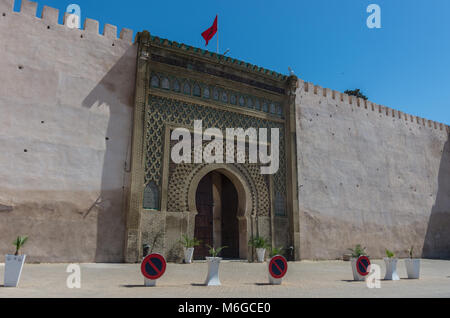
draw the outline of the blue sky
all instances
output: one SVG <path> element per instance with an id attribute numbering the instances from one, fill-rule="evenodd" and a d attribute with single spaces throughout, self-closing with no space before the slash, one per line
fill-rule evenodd
<path id="1" fill-rule="evenodd" d="M 215 15 L 219 14 L 220 53 L 230 48 L 230 56 L 285 74 L 290 66 L 301 79 L 323 86 L 341 91 L 348 89 L 360 88 L 373 102 L 450 125 L 450 18 L 450 0 L 317 0 L 313 1 L 295 0 L 272 1 L 264 0 L 194 0 L 190 1 L 116 0 L 37 0 L 39 16 L 44 4 L 64 11 L 68 4 L 75 3 L 81 7 L 82 20 L 89 17 L 100 21 L 102 31 L 104 23 L 130 28 L 136 32 L 145 29 L 154 35 L 202 48 L 205 44 L 200 34 L 212 25 Z M 381 29 L 368 29 L 366 25 L 367 14 L 366 9 L 371 2 L 381 6 Z M 215 37 L 207 48 L 212 51 L 217 50 Z M 16 8 L 20 1 L 16 0 Z"/>

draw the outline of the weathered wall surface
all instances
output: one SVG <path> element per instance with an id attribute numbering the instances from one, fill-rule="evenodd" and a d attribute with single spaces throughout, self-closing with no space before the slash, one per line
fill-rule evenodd
<path id="1" fill-rule="evenodd" d="M 400 256 L 406 256 L 405 250 L 414 245 L 416 257 L 450 258 L 450 165 L 450 151 L 447 126 L 403 113 L 330 90 L 299 81 L 296 100 L 296 116 L 301 252 L 301 259 L 328 259 L 341 258 L 348 248 L 360 243 L 366 247 L 371 257 L 384 257 L 386 247 Z"/>
<path id="2" fill-rule="evenodd" d="M 123 29 L 118 39 L 116 26 L 106 25 L 103 35 L 99 34 L 98 22 L 87 19 L 82 30 L 69 28 L 58 24 L 58 10 L 45 7 L 42 18 L 36 18 L 36 4 L 23 0 L 21 13 L 12 12 L 13 0 L 0 0 L 0 242 L 0 255 L 13 252 L 12 240 L 18 235 L 29 235 L 29 240 L 24 250 L 31 261 L 40 262 L 119 262 L 123 261 L 125 221 L 125 204 L 127 189 L 136 60 L 136 49 L 132 43 L 132 30 Z"/>

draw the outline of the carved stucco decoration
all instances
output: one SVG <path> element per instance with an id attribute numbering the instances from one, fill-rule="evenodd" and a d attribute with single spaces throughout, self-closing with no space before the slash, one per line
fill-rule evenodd
<path id="1" fill-rule="evenodd" d="M 224 130 L 228 127 L 242 128 L 246 129 L 250 127 L 261 128 L 280 128 L 280 168 L 273 178 L 274 187 L 279 195 L 285 196 L 286 190 L 286 181 L 284 127 L 283 123 L 235 113 L 191 103 L 184 102 L 176 99 L 162 97 L 154 95 L 149 95 L 149 99 L 146 109 L 146 120 L 145 141 L 146 153 L 145 184 L 152 182 L 159 186 L 161 185 L 161 174 L 163 147 L 163 138 L 166 125 L 188 127 L 193 127 L 194 119 L 202 119 L 204 128 L 214 127 Z M 187 211 L 187 188 L 189 184 L 187 180 L 189 176 L 193 176 L 193 171 L 202 168 L 203 164 L 170 164 L 169 173 L 168 198 L 168 211 L 175 212 L 182 212 Z M 256 164 L 232 164 L 238 168 L 251 186 L 251 190 L 254 210 L 252 214 L 262 216 L 268 216 L 271 210 L 269 177 L 260 174 L 260 166 Z"/>

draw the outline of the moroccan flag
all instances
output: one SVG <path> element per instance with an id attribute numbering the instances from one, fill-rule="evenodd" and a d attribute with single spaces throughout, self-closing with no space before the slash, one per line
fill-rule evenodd
<path id="1" fill-rule="evenodd" d="M 209 42 L 214 36 L 217 32 L 218 28 L 217 25 L 218 21 L 218 17 L 217 14 L 213 24 L 209 29 L 202 33 L 202 37 L 206 40 L 206 46 L 207 46 Z"/>

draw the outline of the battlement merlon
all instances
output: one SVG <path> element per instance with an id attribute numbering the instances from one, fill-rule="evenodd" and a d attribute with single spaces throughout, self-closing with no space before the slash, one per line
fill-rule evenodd
<path id="1" fill-rule="evenodd" d="M 119 38 L 117 35 L 117 27 L 106 23 L 104 26 L 103 34 L 99 34 L 99 21 L 87 18 L 84 21 L 84 26 L 81 31 L 92 34 L 97 34 L 100 36 L 104 36 L 109 39 L 114 40 L 118 40 L 118 39 L 131 44 L 133 41 L 133 31 L 124 27 L 120 32 Z M 26 0 L 22 0 L 21 5 L 20 12 L 14 12 L 14 8 L 15 0 L 0 0 L 0 15 L 15 14 L 20 14 L 26 16 L 33 17 L 37 19 L 41 19 L 36 16 L 37 12 L 37 2 Z M 42 21 L 44 21 L 50 25 L 61 25 L 58 23 L 59 17 L 59 10 L 48 6 L 44 6 L 42 12 Z M 67 27 L 69 13 L 65 12 L 63 18 L 63 25 Z"/>
<path id="2" fill-rule="evenodd" d="M 400 111 L 365 100 L 337 91 L 322 87 L 318 85 L 298 79 L 297 83 L 297 87 L 301 89 L 306 93 L 322 98 L 326 98 L 332 100 L 337 103 L 343 105 L 350 105 L 362 108 L 363 107 L 368 110 L 375 111 L 386 116 L 401 119 L 412 122 L 425 127 L 442 130 L 446 130 L 450 134 L 450 126 L 444 124 L 416 116 L 404 113 Z"/>
<path id="3" fill-rule="evenodd" d="M 355 105 L 366 109 L 383 113 L 387 116 L 402 119 L 406 121 L 414 122 L 420 125 L 431 128 L 450 131 L 450 127 L 444 124 L 408 114 L 352 96 L 350 96 L 344 93 L 326 88 L 298 79 L 298 87 L 303 87 L 304 91 L 322 98 L 328 98 L 342 104 L 351 105 Z M 182 44 L 157 37 L 152 37 L 152 43 L 157 42 L 165 46 L 175 47 L 213 58 L 226 61 L 228 63 L 251 70 L 258 73 L 282 80 L 286 80 L 287 76 L 251 64 L 228 57 Z M 112 40 L 120 39 L 127 43 L 133 43 L 133 31 L 124 27 L 120 32 L 119 38 L 117 38 L 117 27 L 106 23 L 102 34 L 99 33 L 99 22 L 90 18 L 86 18 L 84 22 L 84 27 L 81 31 L 92 34 L 96 34 Z M 38 19 L 41 19 L 36 17 L 37 9 L 37 3 L 29 0 L 22 0 L 20 12 L 14 12 L 14 8 L 15 0 L 0 0 L 0 15 L 15 14 L 20 14 Z M 45 5 L 42 12 L 42 20 L 48 24 L 59 25 L 59 10 Z M 69 13 L 65 12 L 63 19 L 63 25 L 67 26 Z"/>

